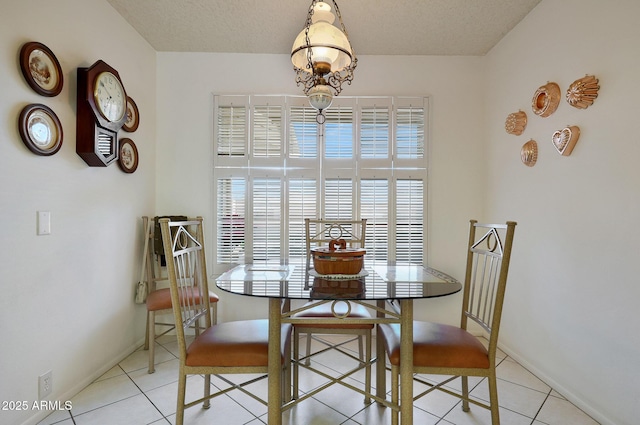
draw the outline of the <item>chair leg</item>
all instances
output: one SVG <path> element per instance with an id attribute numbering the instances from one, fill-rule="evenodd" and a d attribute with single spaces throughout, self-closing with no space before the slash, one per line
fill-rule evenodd
<path id="1" fill-rule="evenodd" d="M 371 368 L 372 346 L 372 333 L 370 329 L 366 337 L 366 350 L 365 359 L 366 363 L 365 370 L 365 390 L 368 395 L 371 391 Z M 371 399 L 367 394 L 364 401 L 367 405 L 371 403 Z"/>
<path id="2" fill-rule="evenodd" d="M 394 405 L 399 408 L 399 367 L 392 364 L 391 379 L 392 377 L 391 388 L 391 400 Z M 399 421 L 399 410 L 392 409 L 391 413 L 392 425 L 398 425 Z"/>
<path id="3" fill-rule="evenodd" d="M 470 408 L 468 398 L 469 400 L 468 378 L 467 376 L 461 376 L 462 388 L 461 387 L 463 397 L 462 408 L 463 412 L 469 412 Z"/>
<path id="4" fill-rule="evenodd" d="M 150 313 L 148 310 L 147 315 L 145 331 L 145 337 L 144 350 L 148 350 L 149 348 L 149 327 L 150 319 L 149 315 Z"/>
<path id="5" fill-rule="evenodd" d="M 218 324 L 217 323 L 217 303 L 212 303 L 211 306 L 211 321 L 212 325 Z"/>
<path id="6" fill-rule="evenodd" d="M 155 356 L 155 311 L 149 311 L 148 316 L 147 323 L 148 321 L 147 333 L 149 357 L 148 373 L 150 374 L 155 372 L 154 358 Z"/>
<path id="7" fill-rule="evenodd" d="M 494 375 L 488 378 L 489 385 L 490 401 L 491 413 L 492 421 L 492 425 L 500 425 L 499 412 L 498 396 L 497 389 L 497 382 L 496 377 L 494 372 Z"/>
<path id="8" fill-rule="evenodd" d="M 204 382 L 205 380 L 204 386 L 205 384 L 204 392 L 204 396 L 207 397 L 211 394 L 211 381 L 210 383 L 211 375 L 206 373 L 205 377 Z M 210 399 L 206 399 L 203 404 L 203 408 L 206 409 L 210 408 Z"/>
<path id="9" fill-rule="evenodd" d="M 306 354 L 305 365 L 308 366 L 310 365 L 311 344 L 311 333 L 307 333 L 306 348 Z"/>
<path id="10" fill-rule="evenodd" d="M 298 364 L 299 360 L 299 332 L 294 327 L 293 334 L 293 365 L 292 370 L 293 390 L 293 399 L 297 399 L 299 396 L 299 382 L 298 384 L 299 376 L 299 368 Z"/>
<path id="11" fill-rule="evenodd" d="M 291 366 L 289 361 L 288 365 L 286 362 L 281 372 L 282 376 L 282 399 L 283 403 L 287 403 L 292 401 L 291 380 Z"/>
<path id="12" fill-rule="evenodd" d="M 180 371 L 179 382 L 177 400 L 176 421 L 176 425 L 183 425 L 184 419 L 184 409 L 186 389 L 186 375 Z"/>

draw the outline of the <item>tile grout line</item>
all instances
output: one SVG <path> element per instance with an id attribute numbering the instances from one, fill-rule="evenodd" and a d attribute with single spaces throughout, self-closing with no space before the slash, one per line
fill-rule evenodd
<path id="1" fill-rule="evenodd" d="M 169 420 L 157 406 L 153 402 L 146 393 L 146 392 L 141 389 L 140 387 L 135 381 L 129 374 L 128 372 L 124 371 L 124 369 L 119 365 L 117 366 L 125 373 L 128 378 L 140 391 L 149 402 L 167 422 L 171 422 Z M 135 369 L 138 370 L 140 369 Z"/>
<path id="2" fill-rule="evenodd" d="M 550 389 L 546 396 L 544 400 L 541 404 L 539 408 L 533 418 L 531 424 L 532 425 L 536 422 L 537 419 L 536 419 L 547 401 L 551 395 L 551 393 L 553 390 L 554 389 L 550 387 Z M 542 424 L 542 421 L 538 421 L 541 422 Z"/>

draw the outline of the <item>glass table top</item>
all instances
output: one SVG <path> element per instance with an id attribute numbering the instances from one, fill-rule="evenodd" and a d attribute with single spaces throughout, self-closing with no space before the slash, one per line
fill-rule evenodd
<path id="1" fill-rule="evenodd" d="M 281 265 L 266 265 L 250 264 L 237 266 L 216 278 L 216 286 L 222 290 L 241 295 L 260 297 L 290 299 L 351 299 L 370 300 L 431 298 L 453 294 L 461 290 L 462 284 L 449 275 L 429 267 L 413 264 L 397 264 L 393 265 L 381 264 L 368 265 L 356 276 L 321 276 L 312 269 L 307 273 L 305 263 Z"/>

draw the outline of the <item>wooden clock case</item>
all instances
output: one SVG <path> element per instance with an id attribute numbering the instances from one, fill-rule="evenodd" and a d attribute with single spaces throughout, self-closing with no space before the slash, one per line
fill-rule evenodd
<path id="1" fill-rule="evenodd" d="M 97 76 L 104 72 L 110 72 L 122 82 L 117 71 L 102 60 L 99 60 L 90 67 L 77 69 L 77 115 L 76 138 L 76 153 L 90 166 L 106 167 L 118 159 L 119 148 L 118 139 L 118 132 L 124 124 L 127 118 L 126 112 L 119 121 L 110 121 L 103 117 L 99 111 L 94 98 L 94 90 Z"/>

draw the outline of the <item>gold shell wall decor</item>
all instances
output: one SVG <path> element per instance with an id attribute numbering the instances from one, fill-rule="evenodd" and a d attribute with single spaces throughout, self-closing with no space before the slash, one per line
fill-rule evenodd
<path id="1" fill-rule="evenodd" d="M 522 111 L 517 111 L 519 112 L 512 113 L 508 115 L 505 124 L 505 129 L 507 133 L 517 135 L 521 135 L 526 127 L 527 121 L 527 117 L 526 113 Z"/>
<path id="2" fill-rule="evenodd" d="M 599 80 L 592 75 L 586 75 L 586 76 L 575 81 L 568 88 L 566 95 L 566 101 L 572 106 L 581 109 L 585 109 L 593 104 L 598 95 L 599 85 L 598 86 Z"/>
<path id="3" fill-rule="evenodd" d="M 554 131 L 552 138 L 552 142 L 554 146 L 559 153 L 564 156 L 569 156 L 578 140 L 580 135 L 580 130 L 578 126 L 569 126 L 561 130 Z"/>
<path id="4" fill-rule="evenodd" d="M 532 100 L 532 108 L 534 113 L 542 117 L 546 117 L 555 112 L 559 104 L 561 93 L 558 84 L 549 81 L 547 84 L 540 87 L 535 93 Z"/>
<path id="5" fill-rule="evenodd" d="M 536 140 L 531 139 L 522 146 L 521 151 L 521 159 L 524 164 L 530 167 L 534 166 L 537 160 L 538 152 L 538 148 Z"/>

